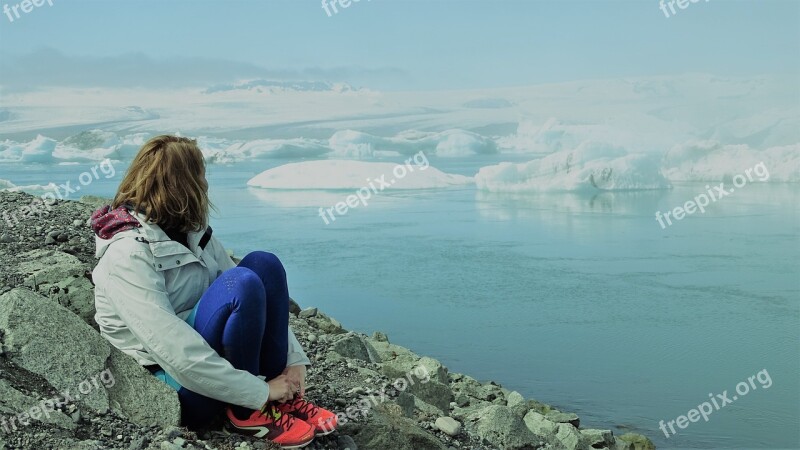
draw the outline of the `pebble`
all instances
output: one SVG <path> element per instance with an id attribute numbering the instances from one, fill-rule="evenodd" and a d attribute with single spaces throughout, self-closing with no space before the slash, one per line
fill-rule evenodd
<path id="1" fill-rule="evenodd" d="M 314 334 L 309 334 L 307 338 L 308 341 L 312 343 L 317 341 L 318 339 L 318 337 Z"/>
<path id="2" fill-rule="evenodd" d="M 461 424 L 456 420 L 450 417 L 440 417 L 434 422 L 435 427 L 446 434 L 450 436 L 456 436 L 460 433 L 461 429 Z"/>
<path id="3" fill-rule="evenodd" d="M 76 219 L 73 221 L 73 225 L 76 226 L 80 226 L 84 224 L 84 221 L 80 219 Z"/>
<path id="4" fill-rule="evenodd" d="M 7 234 L 3 234 L 1 235 L 0 236 L 0 243 L 11 243 L 15 241 L 12 237 Z"/>

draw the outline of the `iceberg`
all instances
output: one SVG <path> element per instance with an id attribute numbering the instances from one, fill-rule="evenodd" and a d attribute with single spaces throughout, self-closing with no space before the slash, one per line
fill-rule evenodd
<path id="1" fill-rule="evenodd" d="M 630 153 L 621 148 L 598 142 L 584 142 L 573 150 L 554 153 L 541 158 L 524 163 L 510 163 L 506 162 L 481 168 L 475 178 L 477 186 L 480 190 L 492 192 L 589 191 L 617 191 L 663 189 L 671 188 L 670 182 L 659 171 L 659 155 Z"/>
<path id="2" fill-rule="evenodd" d="M 698 140 L 687 142 L 674 147 L 665 155 L 662 167 L 663 174 L 671 181 L 727 181 L 762 162 L 768 171 L 766 178 L 760 176 L 760 181 L 787 182 L 800 182 L 800 144 L 773 147 L 763 150 L 758 150 L 745 145 L 723 145 L 716 141 L 708 140 Z"/>
<path id="3" fill-rule="evenodd" d="M 391 137 L 386 138 L 352 130 L 345 130 L 335 133 L 329 140 L 329 146 L 337 156 L 359 158 L 370 157 L 385 153 L 408 155 L 414 154 L 420 151 L 442 157 L 451 157 L 468 156 L 478 154 L 492 154 L 497 152 L 497 146 L 493 140 L 469 131 L 458 129 L 452 129 L 441 132 L 425 132 L 414 130 L 408 130 Z"/>
<path id="4" fill-rule="evenodd" d="M 330 152 L 330 148 L 315 140 L 303 138 L 297 138 L 293 139 L 263 139 L 251 141 L 235 143 L 216 154 L 216 162 L 231 162 L 272 158 L 289 158 L 318 157 Z"/>
<path id="5" fill-rule="evenodd" d="M 445 188 L 473 184 L 473 178 L 465 176 L 445 173 L 425 164 L 400 164 L 343 160 L 318 160 L 286 164 L 263 172 L 249 180 L 247 185 L 251 187 L 286 190 L 353 190 L 372 187 L 376 190 L 391 189 L 424 189 Z"/>
<path id="6" fill-rule="evenodd" d="M 36 138 L 26 143 L 19 143 L 7 140 L 0 144 L 0 162 L 40 163 L 51 163 L 54 161 L 53 156 L 53 152 L 57 144 L 55 140 L 46 137 L 39 134 Z"/>

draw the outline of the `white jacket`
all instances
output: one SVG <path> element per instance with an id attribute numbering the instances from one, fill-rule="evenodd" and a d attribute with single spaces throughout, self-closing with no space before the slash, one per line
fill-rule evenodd
<path id="1" fill-rule="evenodd" d="M 99 261 L 92 274 L 95 287 L 96 321 L 104 338 L 142 365 L 159 365 L 173 378 L 184 387 L 199 394 L 225 402 L 253 409 L 259 409 L 269 397 L 269 384 L 246 371 L 236 369 L 222 357 L 184 320 L 213 281 L 223 272 L 236 266 L 219 241 L 213 235 L 204 250 L 198 246 L 205 230 L 188 233 L 189 249 L 177 242 L 171 240 L 158 225 L 146 222 L 143 215 L 131 212 L 143 227 L 121 232 L 106 240 L 95 236 Z M 311 365 L 290 327 L 287 365 Z"/>

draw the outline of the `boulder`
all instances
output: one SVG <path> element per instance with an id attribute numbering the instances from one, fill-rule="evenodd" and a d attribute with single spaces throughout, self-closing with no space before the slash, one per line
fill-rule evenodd
<path id="1" fill-rule="evenodd" d="M 95 326 L 94 319 L 95 310 L 93 285 L 86 275 L 86 267 L 77 257 L 60 251 L 38 249 L 20 255 L 21 262 L 17 265 L 16 273 L 23 278 L 23 285 L 65 307 L 77 315 L 88 324 Z"/>
<path id="2" fill-rule="evenodd" d="M 476 431 L 479 436 L 493 446 L 507 450 L 537 449 L 545 445 L 545 440 L 531 432 L 524 421 L 524 409 L 518 408 L 512 408 L 500 405 L 491 405 L 477 412 L 473 419 L 477 418 Z"/>
<path id="3" fill-rule="evenodd" d="M 409 383 L 407 391 L 427 403 L 436 407 L 443 413 L 449 412 L 450 404 L 454 399 L 452 391 L 448 385 L 432 380 L 425 382 L 422 380 L 416 380 L 412 377 L 415 383 Z"/>
<path id="4" fill-rule="evenodd" d="M 580 430 L 581 436 L 581 441 L 583 446 L 588 447 L 601 448 L 606 447 L 611 448 L 615 445 L 615 440 L 613 434 L 610 430 L 586 429 Z"/>
<path id="5" fill-rule="evenodd" d="M 81 391 L 81 383 L 94 379 L 105 370 L 105 365 L 110 353 L 109 345 L 101 336 L 69 310 L 27 289 L 15 288 L 0 297 L 0 327 L 4 332 L 4 349 L 8 358 L 18 366 L 42 376 L 61 393 L 69 395 L 95 410 L 105 412 L 109 406 L 107 390 L 89 383 L 89 387 Z"/>
<path id="6" fill-rule="evenodd" d="M 0 414 L 11 416 L 16 416 L 20 414 L 28 414 L 27 418 L 32 415 L 35 420 L 56 426 L 63 429 L 74 430 L 76 426 L 72 419 L 60 411 L 54 410 L 52 401 L 39 400 L 29 396 L 16 389 L 3 380 L 0 380 Z M 0 423 L 0 435 L 17 431 L 17 429 L 25 426 L 19 423 L 18 419 L 9 418 Z M 22 420 L 28 421 L 26 417 Z M 1 444 L 0 448 L 4 448 Z"/>
<path id="7" fill-rule="evenodd" d="M 516 405 L 524 403 L 525 399 L 519 392 L 515 391 L 511 391 L 506 397 L 506 405 L 510 407 L 516 406 Z"/>
<path id="8" fill-rule="evenodd" d="M 132 358 L 110 345 L 111 353 L 107 366 L 114 377 L 113 385 L 109 383 L 108 392 L 111 404 L 119 408 L 123 414 L 133 422 L 141 426 L 156 425 L 163 427 L 180 425 L 181 413 L 179 399 L 176 391 L 157 379 L 147 370 L 142 367 Z"/>
<path id="9" fill-rule="evenodd" d="M 442 450 L 446 448 L 438 438 L 420 428 L 414 421 L 403 416 L 399 406 L 391 403 L 380 403 L 373 408 L 365 424 L 347 423 L 340 427 L 340 433 L 351 436 L 359 448 L 370 449 L 418 450 Z"/>
<path id="10" fill-rule="evenodd" d="M 648 438 L 640 434 L 631 433 L 627 433 L 620 436 L 617 436 L 616 439 L 617 444 L 623 443 L 627 443 L 631 445 L 631 450 L 655 450 L 656 448 L 653 442 Z"/>
<path id="11" fill-rule="evenodd" d="M 18 288 L 0 296 L 0 330 L 4 332 L 3 347 L 7 357 L 16 365 L 41 376 L 65 397 L 69 394 L 75 401 L 103 413 L 111 406 L 135 423 L 144 426 L 155 424 L 162 426 L 177 425 L 180 420 L 180 407 L 176 392 L 151 375 L 131 358 L 115 349 L 95 331 L 70 311 L 27 289 Z"/>
<path id="12" fill-rule="evenodd" d="M 545 437 L 555 435 L 558 429 L 558 424 L 549 420 L 544 416 L 535 411 L 530 411 L 525 414 L 523 421 L 529 430 L 538 436 Z"/>
<path id="13" fill-rule="evenodd" d="M 566 423 L 570 424 L 576 428 L 580 428 L 580 419 L 576 414 L 572 413 L 565 413 L 555 410 L 551 410 L 545 414 L 545 417 L 552 422 L 561 423 Z"/>
<path id="14" fill-rule="evenodd" d="M 567 423 L 559 423 L 557 432 L 555 438 L 559 443 L 558 447 L 567 450 L 577 450 L 581 449 L 581 434 L 575 427 Z"/>
<path id="15" fill-rule="evenodd" d="M 333 345 L 333 350 L 344 357 L 362 360 L 367 362 L 376 363 L 380 362 L 380 358 L 377 351 L 367 342 L 365 338 L 355 333 L 350 332 L 339 339 Z"/>

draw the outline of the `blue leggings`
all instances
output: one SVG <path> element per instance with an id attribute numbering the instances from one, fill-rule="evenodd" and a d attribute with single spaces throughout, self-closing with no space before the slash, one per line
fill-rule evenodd
<path id="1" fill-rule="evenodd" d="M 289 296 L 285 271 L 281 262 L 274 254 L 258 251 L 248 254 L 237 267 L 226 271 L 218 277 L 204 293 L 194 311 L 193 327 L 216 352 L 228 360 L 235 368 L 247 371 L 255 375 L 264 375 L 268 381 L 281 374 L 287 365 L 288 337 Z M 178 392 L 181 405 L 183 425 L 194 427 L 207 426 L 223 409 L 226 404 L 191 391 L 181 386 Z M 236 407 L 242 413 L 246 412 L 245 408 Z"/>

